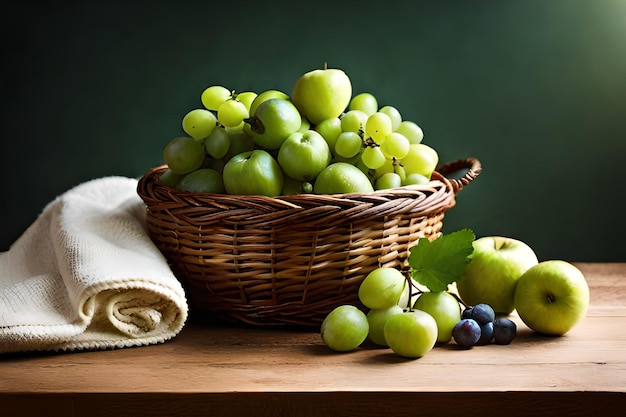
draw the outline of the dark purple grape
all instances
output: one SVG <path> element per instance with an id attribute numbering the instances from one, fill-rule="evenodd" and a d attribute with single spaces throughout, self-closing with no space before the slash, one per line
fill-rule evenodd
<path id="1" fill-rule="evenodd" d="M 477 346 L 483 346 L 489 344 L 493 340 L 494 336 L 494 322 L 489 322 L 480 326 L 481 333 L 479 339 L 476 343 Z"/>
<path id="2" fill-rule="evenodd" d="M 464 319 L 473 318 L 471 317 L 472 313 L 472 308 L 471 306 L 466 308 L 462 311 L 462 316 L 460 317 Z"/>
<path id="3" fill-rule="evenodd" d="M 456 343 L 461 347 L 465 348 L 469 348 L 475 345 L 478 341 L 480 337 L 481 333 L 480 325 L 473 319 L 461 319 L 454 327 L 452 331 L 452 336 Z"/>
<path id="4" fill-rule="evenodd" d="M 517 328 L 516 324 L 511 320 L 507 318 L 501 317 L 494 321 L 494 339 L 496 344 L 503 345 L 510 344 L 515 337 Z"/>
<path id="5" fill-rule="evenodd" d="M 495 321 L 495 312 L 491 306 L 485 303 L 481 303 L 476 305 L 472 307 L 471 317 L 475 320 L 481 325 L 491 322 Z"/>

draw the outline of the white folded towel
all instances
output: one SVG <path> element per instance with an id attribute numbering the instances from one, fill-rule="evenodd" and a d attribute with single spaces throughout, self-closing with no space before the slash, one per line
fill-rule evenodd
<path id="1" fill-rule="evenodd" d="M 69 190 L 48 204 L 40 215 L 6 252 L 0 253 L 0 353 L 39 350 L 56 351 L 121 348 L 159 343 L 171 339 L 182 329 L 188 314 L 188 304 L 182 287 L 162 255 L 149 238 L 145 223 L 145 205 L 136 192 L 137 179 L 112 176 L 88 181 Z"/>

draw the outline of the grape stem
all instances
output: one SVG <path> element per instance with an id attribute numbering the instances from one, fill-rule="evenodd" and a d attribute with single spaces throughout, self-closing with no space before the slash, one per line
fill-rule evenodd
<path id="1" fill-rule="evenodd" d="M 371 137 L 369 137 L 363 140 L 363 147 L 379 147 L 380 145 L 375 142 Z"/>
<path id="2" fill-rule="evenodd" d="M 409 297 L 408 297 L 406 310 L 411 312 L 412 308 L 411 301 L 413 297 L 423 293 L 423 291 L 415 286 L 411 278 L 411 274 L 409 269 L 409 271 L 404 271 L 404 275 L 408 285 L 409 285 L 410 290 L 409 291 Z"/>
<path id="3" fill-rule="evenodd" d="M 404 275 L 407 282 L 409 286 L 415 290 L 415 292 L 411 291 L 407 303 L 407 309 L 408 311 L 412 310 L 411 301 L 413 297 L 425 293 L 415 285 L 411 279 L 411 275 L 410 271 L 404 271 Z M 470 306 L 464 302 L 456 293 L 450 291 L 446 291 L 450 294 L 466 309 Z"/>
<path id="4" fill-rule="evenodd" d="M 468 308 L 469 307 L 456 293 L 449 291 L 448 291 L 464 308 Z"/>

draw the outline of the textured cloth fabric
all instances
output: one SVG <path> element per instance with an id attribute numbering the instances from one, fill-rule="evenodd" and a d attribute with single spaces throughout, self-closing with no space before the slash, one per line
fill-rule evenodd
<path id="1" fill-rule="evenodd" d="M 72 188 L 49 203 L 33 223 L 13 244 L 8 251 L 0 253 L 0 353 L 27 351 L 61 351 L 120 348 L 161 343 L 174 337 L 183 327 L 188 315 L 188 306 L 183 289 L 163 256 L 149 238 L 145 222 L 145 205 L 136 192 L 137 179 L 112 176 L 92 180 Z"/>

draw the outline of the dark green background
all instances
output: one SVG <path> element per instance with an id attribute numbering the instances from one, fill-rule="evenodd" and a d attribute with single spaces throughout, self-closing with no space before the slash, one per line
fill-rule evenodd
<path id="1" fill-rule="evenodd" d="M 369 91 L 377 96 L 380 103 L 393 105 L 425 130 L 425 142 L 437 149 L 443 162 L 471 156 L 479 158 L 485 170 L 477 180 L 459 193 L 456 207 L 449 211 L 443 225 L 446 232 L 469 226 L 479 235 L 505 235 L 523 240 L 534 248 L 540 259 L 557 258 L 573 261 L 626 261 L 625 226 L 623 200 L 626 137 L 626 0 L 424 1 L 353 2 L 329 1 L 234 1 L 133 1 L 55 2 L 53 7 L 25 1 L 10 1 L 0 15 L 2 51 L 0 129 L 0 250 L 5 250 L 31 224 L 44 206 L 55 196 L 85 180 L 110 175 L 139 176 L 162 161 L 162 149 L 169 140 L 181 133 L 180 120 L 186 112 L 200 105 L 199 95 L 206 86 L 218 83 L 239 91 L 275 88 L 289 92 L 298 76 L 325 63 L 345 70 L 352 79 L 354 92 Z"/>

